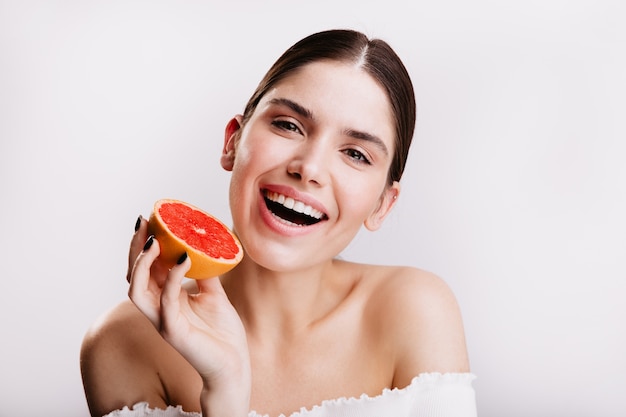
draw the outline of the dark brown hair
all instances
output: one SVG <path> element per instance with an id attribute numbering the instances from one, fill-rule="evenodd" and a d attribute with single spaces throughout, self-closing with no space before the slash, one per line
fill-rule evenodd
<path id="1" fill-rule="evenodd" d="M 389 170 L 388 179 L 390 184 L 394 181 L 399 181 L 403 173 L 414 131 L 416 116 L 416 107 L 413 86 L 409 75 L 401 60 L 387 43 L 379 39 L 369 39 L 362 33 L 351 30 L 329 30 L 310 35 L 297 42 L 282 54 L 266 74 L 246 105 L 243 116 L 243 124 L 249 120 L 261 99 L 274 85 L 304 65 L 322 60 L 333 60 L 358 64 L 384 88 L 390 101 L 395 122 L 396 135 L 394 156 Z"/>

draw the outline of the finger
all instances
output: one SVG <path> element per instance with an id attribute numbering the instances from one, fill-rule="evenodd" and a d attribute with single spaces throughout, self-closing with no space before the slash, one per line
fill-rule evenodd
<path id="1" fill-rule="evenodd" d="M 170 271 L 163 287 L 160 299 L 161 311 L 161 334 L 167 339 L 172 329 L 176 326 L 176 320 L 180 313 L 181 307 L 180 302 L 181 298 L 182 282 L 185 274 L 192 265 L 185 251 L 176 264 Z"/>
<path id="2" fill-rule="evenodd" d="M 135 225 L 135 231 L 131 240 L 130 244 L 128 260 L 128 266 L 126 279 L 130 283 L 130 276 L 132 272 L 133 267 L 137 258 L 142 251 L 143 246 L 146 241 L 148 237 L 148 230 L 147 232 L 148 221 L 140 215 L 137 219 Z"/>
<path id="3" fill-rule="evenodd" d="M 196 280 L 196 283 L 199 293 L 225 293 L 223 286 L 219 277 L 210 278 L 206 279 Z"/>
<path id="4" fill-rule="evenodd" d="M 145 291 L 148 287 L 150 276 L 150 270 L 153 263 L 160 253 L 160 247 L 159 243 L 155 237 L 151 235 L 145 242 L 142 247 L 142 250 L 136 258 L 131 273 L 131 286 L 128 292 Z"/>
<path id="5" fill-rule="evenodd" d="M 160 252 L 159 242 L 151 235 L 145 243 L 140 254 L 136 260 L 132 270 L 128 294 L 133 303 L 138 307 L 140 311 L 149 318 L 154 325 L 158 328 L 159 314 L 159 295 L 158 285 L 152 282 L 150 272 L 151 266 Z"/>

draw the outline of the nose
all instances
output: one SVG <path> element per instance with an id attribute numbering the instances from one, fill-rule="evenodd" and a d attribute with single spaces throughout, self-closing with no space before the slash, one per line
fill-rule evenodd
<path id="1" fill-rule="evenodd" d="M 322 140 L 313 140 L 309 139 L 296 150 L 293 155 L 287 166 L 287 170 L 289 175 L 303 182 L 318 185 L 325 185 L 328 181 L 330 175 L 329 166 L 330 156 Z"/>

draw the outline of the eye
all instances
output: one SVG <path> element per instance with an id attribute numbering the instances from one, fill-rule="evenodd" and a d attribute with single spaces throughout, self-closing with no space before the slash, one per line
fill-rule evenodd
<path id="1" fill-rule="evenodd" d="M 355 149 L 350 148 L 343 151 L 348 157 L 352 159 L 358 163 L 363 163 L 369 165 L 371 165 L 371 163 L 367 157 L 361 152 Z"/>
<path id="2" fill-rule="evenodd" d="M 280 120 L 274 120 L 270 123 L 274 126 L 282 130 L 292 132 L 298 133 L 302 133 L 300 129 L 296 124 L 292 122 L 287 120 L 283 120 L 279 119 Z"/>

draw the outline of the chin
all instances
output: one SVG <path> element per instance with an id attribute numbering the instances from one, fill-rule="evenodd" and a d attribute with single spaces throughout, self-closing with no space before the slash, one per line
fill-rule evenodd
<path id="1" fill-rule="evenodd" d="M 325 257 L 320 257 L 319 251 L 315 257 L 310 256 L 310 251 L 299 250 L 293 245 L 268 244 L 267 242 L 262 242 L 258 245 L 246 246 L 244 259 L 247 257 L 249 261 L 266 270 L 278 273 L 291 273 L 303 270 L 320 265 L 335 258 L 330 254 Z"/>

